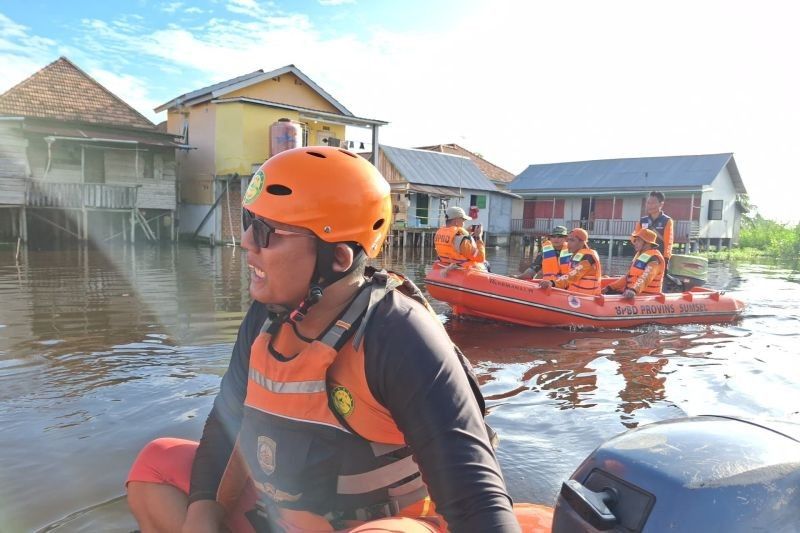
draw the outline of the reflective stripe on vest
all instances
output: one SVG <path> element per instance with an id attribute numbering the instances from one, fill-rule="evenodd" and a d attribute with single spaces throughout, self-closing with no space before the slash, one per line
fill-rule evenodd
<path id="1" fill-rule="evenodd" d="M 561 275 L 568 274 L 571 267 L 571 261 L 572 255 L 565 244 L 562 248 L 559 258 L 559 272 Z"/>
<path id="2" fill-rule="evenodd" d="M 653 258 L 657 259 L 662 267 L 659 272 L 648 285 L 642 288 L 641 294 L 658 294 L 662 292 L 662 285 L 663 281 L 665 260 L 659 250 L 655 249 L 651 249 L 637 254 L 633 261 L 627 277 L 626 288 L 632 289 L 643 274 L 648 264 Z"/>
<path id="3" fill-rule="evenodd" d="M 294 335 L 292 328 L 285 324 L 266 322 L 251 348 L 244 418 L 240 435 L 241 448 L 258 491 L 269 505 L 296 510 L 305 510 L 320 516 L 330 513 L 350 519 L 364 519 L 397 514 L 399 510 L 427 498 L 427 491 L 411 452 L 387 411 L 385 420 L 369 404 L 380 406 L 377 400 L 365 401 L 370 393 L 364 380 L 363 343 L 349 343 L 351 326 L 359 320 L 366 324 L 366 315 L 388 292 L 385 278 L 383 283 L 370 283 L 361 290 L 341 316 L 321 336 L 293 356 L 278 356 L 271 344 L 275 335 Z M 349 417 L 351 423 L 357 421 L 359 427 L 368 426 L 373 434 L 384 432 L 381 442 L 371 442 L 359 433 L 350 431 L 350 424 L 341 422 Z M 338 399 L 339 413 L 335 413 L 330 406 Z M 330 460 L 341 455 L 348 460 Z M 337 377 L 333 382 L 329 378 L 329 373 Z M 340 369 L 339 358 L 346 365 Z"/>
<path id="4" fill-rule="evenodd" d="M 596 251 L 588 248 L 584 248 L 572 255 L 570 262 L 571 269 L 575 268 L 580 264 L 583 259 L 584 255 L 590 255 L 594 260 L 594 273 L 590 274 L 586 274 L 576 282 L 570 284 L 566 289 L 570 291 L 591 294 L 595 294 L 599 293 L 600 288 L 601 268 L 600 261 Z"/>

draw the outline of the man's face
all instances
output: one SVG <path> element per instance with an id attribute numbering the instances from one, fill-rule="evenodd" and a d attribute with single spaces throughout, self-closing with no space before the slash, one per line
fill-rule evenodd
<path id="1" fill-rule="evenodd" d="M 452 224 L 455 226 L 460 227 L 464 227 L 465 223 L 465 219 L 463 218 L 457 217 L 452 219 Z"/>
<path id="2" fill-rule="evenodd" d="M 567 240 L 568 251 L 573 254 L 580 250 L 583 246 L 583 241 L 582 241 L 575 237 L 569 236 Z"/>
<path id="3" fill-rule="evenodd" d="M 279 231 L 270 234 L 268 246 L 262 249 L 256 242 L 253 235 L 254 231 L 253 225 L 243 233 L 241 246 L 247 251 L 247 262 L 250 269 L 250 294 L 253 299 L 265 304 L 276 304 L 292 308 L 300 303 L 307 294 L 316 259 L 316 237 L 306 230 L 281 224 L 265 219 L 261 219 Z"/>
<path id="4" fill-rule="evenodd" d="M 554 235 L 550 237 L 551 242 L 554 248 L 558 250 L 562 249 L 566 240 L 566 236 L 560 235 Z"/>
<path id="5" fill-rule="evenodd" d="M 635 237 L 633 241 L 633 244 L 635 249 L 637 253 L 640 252 L 646 248 L 647 242 L 643 239 L 640 237 Z"/>
<path id="6" fill-rule="evenodd" d="M 658 214 L 662 210 L 663 206 L 663 202 L 659 202 L 658 198 L 652 196 L 648 196 L 645 206 L 647 214 Z"/>

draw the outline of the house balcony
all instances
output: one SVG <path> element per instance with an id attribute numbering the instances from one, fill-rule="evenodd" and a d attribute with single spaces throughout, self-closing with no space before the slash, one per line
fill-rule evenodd
<path id="1" fill-rule="evenodd" d="M 28 181 L 26 185 L 25 202 L 26 207 L 72 209 L 94 209 L 127 210 L 134 209 L 137 204 L 138 186 L 125 186 L 94 183 L 67 183 L 32 181 Z"/>
<path id="2" fill-rule="evenodd" d="M 513 234 L 537 237 L 548 235 L 554 226 L 564 226 L 569 229 L 580 227 L 588 231 L 591 239 L 607 240 L 612 239 L 616 240 L 629 239 L 635 228 L 637 220 L 602 219 L 584 220 L 576 220 L 545 218 L 532 218 L 528 219 L 512 219 L 511 229 Z M 698 221 L 682 220 L 674 220 L 674 243 L 679 244 L 687 243 L 697 238 L 699 229 Z"/>

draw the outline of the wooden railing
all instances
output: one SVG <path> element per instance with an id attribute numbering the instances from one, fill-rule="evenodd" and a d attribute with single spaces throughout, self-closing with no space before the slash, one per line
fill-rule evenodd
<path id="1" fill-rule="evenodd" d="M 74 208 L 131 209 L 136 207 L 138 187 L 88 183 L 61 183 L 34 181 L 28 181 L 26 191 L 26 206 L 33 207 Z"/>
<path id="2" fill-rule="evenodd" d="M 564 226 L 568 229 L 579 227 L 586 229 L 589 233 L 591 238 L 604 239 L 626 239 L 634 232 L 637 220 L 602 219 L 584 220 L 575 220 L 544 218 L 536 218 L 534 219 L 511 219 L 511 232 L 515 234 L 524 234 L 534 236 L 545 236 L 549 234 L 554 226 Z M 699 230 L 699 225 L 697 221 L 683 220 L 674 220 L 674 239 L 676 243 L 684 243 L 697 237 Z"/>

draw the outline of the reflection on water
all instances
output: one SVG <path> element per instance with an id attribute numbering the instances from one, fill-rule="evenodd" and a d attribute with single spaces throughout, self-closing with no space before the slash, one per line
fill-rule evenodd
<path id="1" fill-rule="evenodd" d="M 26 252 L 17 265 L 10 250 L 0 250 L 0 449 L 0 532 L 27 531 L 38 528 L 60 531 L 129 531 L 134 525 L 120 496 L 127 469 L 141 445 L 157 435 L 197 438 L 226 365 L 239 322 L 248 304 L 246 266 L 238 249 L 191 247 L 132 248 L 122 246 L 101 251 L 89 250 Z M 686 414 L 716 413 L 800 419 L 797 385 L 800 380 L 795 358 L 798 331 L 800 295 L 797 272 L 773 266 L 711 264 L 710 285 L 732 291 L 751 304 L 740 324 L 721 326 L 644 327 L 631 330 L 571 331 L 567 329 L 537 329 L 450 318 L 446 304 L 433 302 L 453 338 L 474 364 L 491 411 L 489 421 L 501 435 L 500 459 L 511 491 L 516 500 L 551 503 L 561 482 L 596 445 L 629 427 Z M 421 281 L 431 257 L 430 251 L 393 250 L 378 263 Z M 522 259 L 520 250 L 495 249 L 488 252 L 494 273 L 515 273 Z M 630 259 L 621 258 L 604 265 L 610 274 L 624 272 Z"/>

